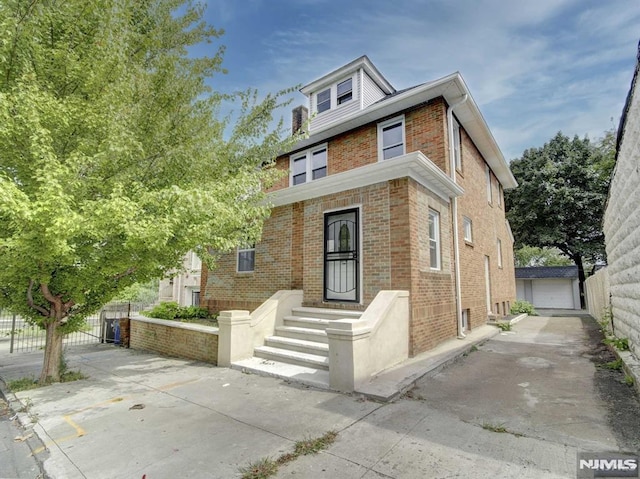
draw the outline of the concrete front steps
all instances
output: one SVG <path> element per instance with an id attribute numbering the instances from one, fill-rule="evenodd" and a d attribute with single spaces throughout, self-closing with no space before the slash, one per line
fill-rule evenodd
<path id="1" fill-rule="evenodd" d="M 283 318 L 283 325 L 277 327 L 274 335 L 265 338 L 265 345 L 254 348 L 254 358 L 234 362 L 233 366 L 240 369 L 259 374 L 295 380 L 307 384 L 328 389 L 329 383 L 329 348 L 326 330 L 332 321 L 339 319 L 358 319 L 363 313 L 359 311 L 339 310 L 320 308 L 297 307 L 292 309 L 292 314 Z"/>

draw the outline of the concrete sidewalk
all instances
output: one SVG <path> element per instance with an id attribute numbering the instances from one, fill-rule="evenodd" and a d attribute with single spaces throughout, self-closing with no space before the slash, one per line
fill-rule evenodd
<path id="1" fill-rule="evenodd" d="M 331 430 L 339 433 L 336 443 L 324 453 L 300 458 L 279 470 L 278 477 L 331 478 L 517 477 L 530 478 L 574 477 L 577 446 L 598 450 L 611 449 L 611 441 L 577 441 L 573 446 L 540 437 L 518 437 L 486 431 L 479 420 L 460 419 L 445 407 L 451 398 L 425 401 L 410 395 L 397 399 L 398 391 L 409 389 L 420 377 L 422 388 L 429 388 L 429 377 L 457 359 L 461 360 L 445 370 L 465 369 L 483 356 L 469 352 L 474 343 L 481 343 L 500 331 L 492 326 L 464 340 L 455 340 L 380 376 L 368 386 L 370 396 L 397 397 L 396 402 L 380 403 L 359 394 L 348 395 L 297 385 L 281 379 L 245 374 L 240 371 L 101 345 L 70 349 L 66 356 L 70 369 L 80 369 L 89 379 L 55 385 L 16 394 L 27 411 L 20 413 L 22 423 L 42 440 L 42 446 L 35 446 L 35 455 L 42 460 L 47 474 L 54 478 L 209 478 L 240 478 L 239 469 L 266 457 L 275 458 L 292 451 L 297 440 L 320 436 Z M 0 355 L 0 377 L 7 381 L 39 373 L 43 353 L 14 355 Z M 527 333 L 526 323 L 540 318 L 528 318 L 514 326 L 515 332 L 510 335 L 499 334 L 502 341 L 516 339 L 534 344 L 542 335 Z M 563 331 L 558 342 L 565 345 L 569 334 L 579 338 L 572 343 L 580 351 L 582 330 Z M 482 381 L 471 381 L 465 394 L 474 394 L 472 387 L 482 387 Z M 583 370 L 591 374 L 588 358 Z M 492 339 L 481 348 L 490 348 Z M 572 360 L 584 361 L 578 354 Z"/>
<path id="2" fill-rule="evenodd" d="M 37 435 L 28 443 L 49 476 L 63 478 L 138 477 L 233 477 L 254 458 L 278 456 L 291 450 L 296 441 L 321 435 L 330 430 L 344 430 L 381 406 L 366 399 L 386 401 L 397 398 L 420 378 L 440 369 L 499 332 L 496 327 L 486 326 L 477 329 L 464 340 L 453 339 L 376 377 L 358 393 L 347 395 L 312 388 L 281 379 L 267 378 L 204 364 L 103 345 L 76 346 L 66 351 L 68 368 L 81 370 L 90 379 L 12 394 L 0 380 L 0 388 L 17 414 L 27 436 L 33 430 Z M 25 377 L 37 377 L 42 364 L 42 352 L 9 355 L 6 351 L 0 358 L 0 377 L 4 382 Z M 198 458 L 191 470 L 186 470 L 183 456 Z"/>

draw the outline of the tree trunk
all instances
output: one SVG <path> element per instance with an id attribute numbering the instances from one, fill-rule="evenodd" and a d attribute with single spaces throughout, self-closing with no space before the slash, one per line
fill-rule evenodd
<path id="1" fill-rule="evenodd" d="M 60 367 L 63 351 L 62 347 L 63 343 L 63 334 L 58 330 L 61 323 L 61 319 L 55 319 L 54 321 L 46 323 L 46 339 L 43 366 L 39 381 L 40 384 L 46 384 L 60 381 Z"/>
<path id="2" fill-rule="evenodd" d="M 575 254 L 572 258 L 578 268 L 579 289 L 580 299 L 580 305 L 581 309 L 585 309 L 586 305 L 585 296 L 585 279 L 586 281 L 582 259 L 581 254 Z"/>

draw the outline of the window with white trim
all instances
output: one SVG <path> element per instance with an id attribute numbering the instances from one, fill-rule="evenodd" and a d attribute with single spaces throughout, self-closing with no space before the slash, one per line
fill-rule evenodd
<path id="1" fill-rule="evenodd" d="M 320 92 L 316 95 L 316 108 L 318 113 L 321 113 L 330 109 L 331 107 L 331 88 L 326 89 Z"/>
<path id="2" fill-rule="evenodd" d="M 487 164 L 485 168 L 486 172 L 486 185 L 487 199 L 489 203 L 492 203 L 492 190 L 491 171 L 488 165 Z"/>
<path id="3" fill-rule="evenodd" d="M 297 154 L 290 157 L 290 186 L 294 186 L 327 176 L 327 145 L 325 144 L 320 146 Z"/>
<path id="4" fill-rule="evenodd" d="M 440 270 L 441 268 L 440 234 L 440 213 L 434 210 L 430 209 L 428 215 L 429 221 L 428 229 L 429 235 L 430 265 L 431 270 Z"/>
<path id="5" fill-rule="evenodd" d="M 453 122 L 453 142 L 454 148 L 455 166 L 457 170 L 462 170 L 461 145 L 461 138 L 460 125 L 454 117 Z"/>
<path id="6" fill-rule="evenodd" d="M 349 101 L 353 98 L 353 87 L 352 89 L 353 79 L 351 78 L 343 81 L 337 84 L 337 104 L 340 105 Z"/>
<path id="7" fill-rule="evenodd" d="M 379 155 L 380 160 L 385 160 L 406 154 L 405 153 L 405 139 L 404 116 L 397 117 L 378 124 L 378 133 Z"/>
<path id="8" fill-rule="evenodd" d="M 255 244 L 247 245 L 237 248 L 237 272 L 253 272 L 255 268 Z"/>
<path id="9" fill-rule="evenodd" d="M 357 84 L 354 79 L 356 77 L 353 75 L 347 78 L 343 78 L 338 82 L 334 83 L 313 95 L 315 99 L 315 113 L 319 114 L 340 107 L 340 106 L 349 102 L 354 99 L 354 85 Z"/>
<path id="10" fill-rule="evenodd" d="M 464 240 L 467 242 L 471 243 L 473 242 L 472 221 L 468 217 L 464 216 L 463 217 L 463 228 Z"/>
<path id="11" fill-rule="evenodd" d="M 498 206 L 502 206 L 503 190 L 501 183 L 498 183 L 498 190 L 497 194 L 498 194 L 497 200 Z"/>
<path id="12" fill-rule="evenodd" d="M 497 260 L 498 268 L 502 268 L 503 267 L 502 256 L 502 243 L 500 239 L 498 239 L 497 242 Z"/>

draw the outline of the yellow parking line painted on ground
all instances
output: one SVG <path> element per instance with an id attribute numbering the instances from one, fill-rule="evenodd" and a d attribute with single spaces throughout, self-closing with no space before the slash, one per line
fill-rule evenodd
<path id="1" fill-rule="evenodd" d="M 111 404 L 124 401 L 126 399 L 130 399 L 127 397 L 115 397 L 77 410 L 69 414 L 62 416 L 65 422 L 71 426 L 75 430 L 75 434 L 62 437 L 46 443 L 43 446 L 33 450 L 32 455 L 36 455 L 46 450 L 51 446 L 77 438 L 85 435 L 86 431 L 79 425 L 71 419 L 71 416 L 93 409 L 99 408 Z M 198 381 L 200 378 L 194 378 L 189 380 L 167 384 L 153 389 L 160 391 L 167 391 L 183 385 L 190 384 Z"/>
<path id="2" fill-rule="evenodd" d="M 179 382 L 172 383 L 162 386 L 157 387 L 156 389 L 160 391 L 165 391 L 184 385 L 193 383 L 198 381 L 201 378 L 196 378 L 188 380 Z"/>
<path id="3" fill-rule="evenodd" d="M 67 415 L 63 416 L 63 418 L 66 422 L 74 428 L 76 432 L 76 437 L 81 437 L 85 435 L 85 430 L 77 424 Z"/>

